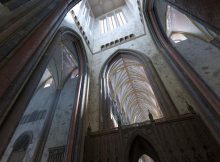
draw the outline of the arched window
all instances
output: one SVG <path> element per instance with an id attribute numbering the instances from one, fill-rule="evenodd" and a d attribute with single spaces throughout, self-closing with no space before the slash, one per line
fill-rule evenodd
<path id="1" fill-rule="evenodd" d="M 111 58 L 107 61 L 106 65 L 103 70 L 104 75 L 102 79 L 102 104 L 100 108 L 102 112 L 102 117 L 100 120 L 104 127 L 116 127 L 119 125 L 127 125 L 131 124 L 144 122 L 151 119 L 148 117 L 152 115 L 153 119 L 158 119 L 164 116 L 169 116 L 175 112 L 174 107 L 159 78 L 150 61 L 146 57 L 141 54 L 128 51 L 119 51 Z"/>
<path id="2" fill-rule="evenodd" d="M 19 162 L 23 161 L 24 158 L 26 154 L 27 150 L 28 147 L 31 142 L 32 138 L 32 135 L 31 137 L 30 133 L 26 133 L 22 135 L 15 141 L 12 152 L 9 158 L 8 162 Z"/>

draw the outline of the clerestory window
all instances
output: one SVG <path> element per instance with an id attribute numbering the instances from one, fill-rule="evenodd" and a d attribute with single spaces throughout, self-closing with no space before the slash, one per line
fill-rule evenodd
<path id="1" fill-rule="evenodd" d="M 127 23 L 124 13 L 123 14 L 122 10 L 119 10 L 112 12 L 106 15 L 101 17 L 99 21 L 100 31 L 102 34 L 105 33 L 106 33 L 124 25 Z"/>

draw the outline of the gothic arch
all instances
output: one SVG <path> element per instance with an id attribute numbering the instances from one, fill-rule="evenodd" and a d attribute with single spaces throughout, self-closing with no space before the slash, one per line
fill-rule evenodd
<path id="1" fill-rule="evenodd" d="M 156 44 L 170 64 L 176 73 L 182 80 L 183 85 L 187 88 L 198 105 L 198 109 L 196 106 L 196 112 L 198 112 L 209 127 L 215 137 L 219 141 L 219 118 L 220 110 L 219 112 L 220 101 L 218 96 L 214 92 L 207 84 L 208 78 L 206 81 L 203 79 L 201 77 L 189 63 L 182 57 L 180 53 L 177 49 L 172 46 L 172 44 L 166 35 L 162 27 L 162 24 L 159 18 L 157 10 L 157 2 L 163 2 L 156 0 L 150 0 L 148 1 L 144 1 L 143 6 L 143 10 L 145 19 L 150 32 Z M 204 23 L 198 19 L 191 15 L 190 15 L 179 8 L 175 7 L 175 5 L 168 3 L 171 6 L 193 19 L 193 20 L 198 22 L 205 26 L 218 33 L 218 31 L 206 23 Z M 214 44 L 218 46 L 215 42 Z"/>
<path id="2" fill-rule="evenodd" d="M 138 162 L 138 160 L 142 155 L 146 155 L 153 159 L 154 161 L 155 162 L 160 162 L 160 157 L 159 159 L 158 152 L 159 152 L 155 146 L 156 146 L 156 144 L 152 144 L 152 142 L 148 142 L 151 140 L 149 140 L 142 135 L 142 133 L 136 133 L 134 134 L 133 134 L 129 141 L 125 151 L 125 157 L 126 161 L 131 162 Z"/>
<path id="3" fill-rule="evenodd" d="M 109 68 L 112 63 L 120 57 L 120 55 L 125 55 L 129 57 L 134 58 L 139 62 L 140 62 L 144 69 L 145 73 L 149 80 L 151 86 L 158 102 L 161 108 L 161 110 L 163 114 L 163 116 L 168 117 L 173 115 L 178 114 L 178 112 L 175 107 L 168 94 L 153 65 L 149 58 L 145 55 L 139 52 L 133 50 L 129 50 L 123 49 L 117 51 L 112 55 L 111 55 L 105 63 L 101 70 L 100 75 L 101 84 L 100 85 L 100 114 L 100 125 L 103 130 L 103 128 L 107 128 L 110 126 L 109 121 L 109 111 L 110 99 L 108 94 L 109 92 L 108 81 L 107 83 L 108 78 L 107 77 Z"/>
<path id="4" fill-rule="evenodd" d="M 77 85 L 75 98 L 71 99 L 75 101 L 73 107 L 71 114 L 71 120 L 69 128 L 69 133 L 67 139 L 68 140 L 67 147 L 68 153 L 67 151 L 66 156 L 67 161 L 71 161 L 73 157 L 77 158 L 81 151 L 79 148 L 75 149 L 75 147 L 81 146 L 83 130 L 84 114 L 86 108 L 88 87 L 88 62 L 86 53 L 83 42 L 80 36 L 74 31 L 70 29 L 65 27 L 61 27 L 54 36 L 52 40 L 47 40 L 48 45 L 44 52 L 37 66 L 33 72 L 16 102 L 13 106 L 13 111 L 10 115 L 8 119 L 8 123 L 4 127 L 4 131 L 1 135 L 4 142 L 1 148 L 2 150 L 6 148 L 16 129 L 17 124 L 20 120 L 28 105 L 31 99 L 36 91 L 43 74 L 49 63 L 51 59 L 56 53 L 61 51 L 57 45 L 62 38 L 65 41 L 67 41 L 75 47 L 74 51 L 76 58 L 79 63 L 79 71 L 76 72 L 79 73 L 79 77 L 77 79 Z M 56 86 L 57 90 L 54 99 L 56 101 L 58 101 L 60 92 L 67 80 L 66 78 L 71 77 L 71 73 L 65 73 L 65 77 L 63 77 L 62 82 L 57 81 L 64 75 L 58 75 L 56 67 L 52 74 L 53 78 L 56 82 Z M 45 142 L 47 139 L 47 135 L 50 129 L 46 129 L 44 132 L 44 135 L 39 135 L 40 137 L 39 143 L 34 151 L 33 158 L 35 161 L 37 158 L 41 158 L 40 154 L 41 154 L 40 150 L 43 150 Z M 53 119 L 53 114 L 55 113 L 55 109 L 50 108 L 49 116 L 44 124 L 44 129 L 50 127 Z M 57 102 L 53 102 L 55 103 L 50 106 L 56 106 Z"/>
<path id="5" fill-rule="evenodd" d="M 65 150 L 67 150 L 64 155 L 66 161 L 72 161 L 74 157 L 74 159 L 78 159 L 82 148 L 80 147 L 81 145 L 83 134 L 82 136 L 83 131 L 84 113 L 86 108 L 88 87 L 88 62 L 86 53 L 83 42 L 81 38 L 78 33 L 71 29 L 66 27 L 61 27 L 57 32 L 50 45 L 48 49 L 49 57 L 50 60 L 53 59 L 53 66 L 54 67 L 53 77 L 56 83 L 56 87 L 59 89 L 63 88 L 67 82 L 68 78 L 70 78 L 75 69 L 80 69 L 76 71 L 78 75 L 77 81 L 77 85 L 75 90 L 76 94 L 75 95 L 73 108 L 71 114 L 71 119 L 69 128 L 69 132 L 67 136 L 67 145 Z M 74 55 L 77 66 L 67 73 L 62 71 L 60 67 L 59 57 L 56 58 L 52 56 L 63 51 L 60 50 L 63 49 L 67 54 Z M 39 147 L 37 152 L 44 149 L 44 145 L 42 141 L 42 145 Z M 41 158 L 41 155 L 36 154 L 34 158 Z M 44 138 L 44 142 L 48 139 Z M 52 122 L 52 119 L 49 120 Z M 77 149 L 74 148 L 77 147 Z"/>
<path id="6" fill-rule="evenodd" d="M 80 153 L 82 150 L 81 143 L 80 143 L 83 136 L 83 127 L 84 113 L 86 109 L 87 100 L 88 84 L 88 77 L 89 73 L 88 66 L 88 61 L 83 41 L 79 34 L 72 30 L 66 27 L 61 27 L 59 31 L 62 36 L 66 36 L 64 37 L 68 40 L 73 42 L 76 47 L 77 58 L 79 65 L 79 73 L 78 71 L 79 77 L 77 89 L 76 91 L 78 92 L 75 99 L 76 100 L 75 104 L 75 108 L 73 112 L 72 113 L 70 129 L 68 136 L 68 140 L 67 149 L 66 147 L 67 152 L 65 158 L 66 161 L 72 161 L 74 158 L 77 162 L 78 161 L 80 157 Z"/>

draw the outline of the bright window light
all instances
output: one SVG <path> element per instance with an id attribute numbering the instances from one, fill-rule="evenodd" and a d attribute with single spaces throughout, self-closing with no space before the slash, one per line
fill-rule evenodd
<path id="1" fill-rule="evenodd" d="M 112 20 L 113 28 L 116 28 L 117 27 L 115 18 L 116 17 L 112 16 Z"/>
<path id="2" fill-rule="evenodd" d="M 108 28 L 107 27 L 107 21 L 105 17 L 104 19 L 102 19 L 98 22 L 100 22 L 100 25 L 101 33 L 106 33 Z"/>
<path id="3" fill-rule="evenodd" d="M 127 22 L 125 17 L 122 11 L 116 11 L 118 12 L 113 12 L 107 16 L 102 17 L 99 22 L 100 24 L 100 31 L 101 33 L 105 33 L 114 29 L 121 26 L 125 25 Z"/>
<path id="4" fill-rule="evenodd" d="M 104 32 L 103 20 L 99 20 L 100 28 L 101 33 L 105 33 Z"/>
<path id="5" fill-rule="evenodd" d="M 177 43 L 187 40 L 187 39 L 188 38 L 181 33 L 175 33 L 171 34 L 171 37 L 170 38 L 176 43 Z"/>
<path id="6" fill-rule="evenodd" d="M 87 12 L 87 10 L 88 10 L 86 6 L 85 5 L 83 12 L 84 17 L 85 16 Z"/>
<path id="7" fill-rule="evenodd" d="M 75 13 L 78 13 L 79 12 L 82 1 L 81 1 L 75 5 L 73 9 Z"/>
<path id="8" fill-rule="evenodd" d="M 121 10 L 120 12 L 116 13 L 117 21 L 118 19 L 119 26 L 124 26 L 122 25 L 126 24 L 126 21 L 123 13 L 122 12 Z"/>
<path id="9" fill-rule="evenodd" d="M 71 75 L 71 79 L 75 78 L 79 76 L 79 69 L 75 69 L 72 73 Z"/>
<path id="10" fill-rule="evenodd" d="M 53 79 L 51 78 L 47 80 L 44 86 L 44 88 L 50 87 L 53 81 Z"/>
<path id="11" fill-rule="evenodd" d="M 108 23 L 111 31 L 112 30 L 116 28 L 116 22 L 115 17 L 116 16 L 112 15 L 108 17 Z"/>
<path id="12" fill-rule="evenodd" d="M 107 20 L 105 18 L 103 21 L 104 31 L 104 33 L 106 33 L 108 28 L 107 27 Z"/>
<path id="13" fill-rule="evenodd" d="M 113 121 L 114 127 L 118 127 L 118 124 L 113 114 L 112 115 L 112 111 L 110 115 L 111 115 L 111 120 Z"/>
<path id="14" fill-rule="evenodd" d="M 123 15 L 122 11 L 120 11 L 119 14 L 122 20 L 123 24 L 126 24 L 126 22 L 124 14 Z"/>
<path id="15" fill-rule="evenodd" d="M 113 27 L 111 15 L 109 18 L 108 16 L 108 21 L 110 29 L 110 30 L 115 29 Z"/>

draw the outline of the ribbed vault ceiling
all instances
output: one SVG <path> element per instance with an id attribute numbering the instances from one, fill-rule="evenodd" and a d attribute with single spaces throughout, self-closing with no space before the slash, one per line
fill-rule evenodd
<path id="1" fill-rule="evenodd" d="M 150 110 L 154 118 L 160 118 L 162 115 L 161 111 L 151 86 L 147 77 L 144 69 L 140 62 L 132 58 L 126 57 L 126 55 L 121 55 L 121 57 L 111 65 L 108 73 L 109 85 L 111 94 L 110 94 L 113 99 L 117 104 L 119 111 L 122 115 L 124 117 L 123 122 L 128 124 L 137 123 L 145 121 L 149 119 L 148 114 Z"/>

